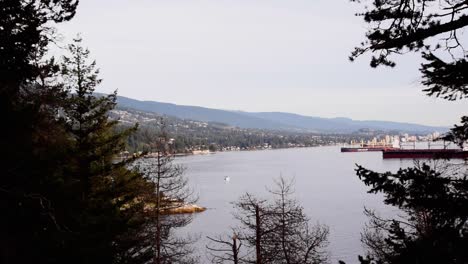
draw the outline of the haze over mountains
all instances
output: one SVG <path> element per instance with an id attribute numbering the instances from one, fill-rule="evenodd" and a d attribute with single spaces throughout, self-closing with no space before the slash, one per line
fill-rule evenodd
<path id="1" fill-rule="evenodd" d="M 142 101 L 121 96 L 118 96 L 117 101 L 119 107 L 128 108 L 146 112 L 157 113 L 184 119 L 188 119 L 209 122 L 218 122 L 242 128 L 270 129 L 279 130 L 289 130 L 309 132 L 330 133 L 350 133 L 362 129 L 367 129 L 389 131 L 397 131 L 415 133 L 428 133 L 436 131 L 444 132 L 449 129 L 445 127 L 438 127 L 407 123 L 383 121 L 360 121 L 342 117 L 334 118 L 326 118 L 306 116 L 296 114 L 280 112 L 254 112 L 232 111 L 215 109 L 193 106 L 178 105 L 169 103 L 164 103 L 153 101 Z"/>

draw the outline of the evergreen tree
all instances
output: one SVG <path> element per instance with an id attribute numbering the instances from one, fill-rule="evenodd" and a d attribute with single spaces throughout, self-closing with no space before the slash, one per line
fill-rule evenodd
<path id="1" fill-rule="evenodd" d="M 0 183 L 0 209 L 2 213 L 0 220 L 0 263 L 9 263 L 54 262 L 53 250 L 62 242 L 53 235 L 58 230 L 64 230 L 64 223 L 60 222 L 56 209 L 57 203 L 62 200 L 57 198 L 57 190 L 61 185 L 63 158 L 66 154 L 67 139 L 64 135 L 64 128 L 56 119 L 57 111 L 66 94 L 60 85 L 54 82 L 58 72 L 58 67 L 53 59 L 46 62 L 43 58 L 52 37 L 54 24 L 69 20 L 74 16 L 78 1 L 70 0 L 47 1 L 43 0 L 1 0 L 0 5 L 0 118 L 7 127 L 0 130 L 0 145 L 2 149 L 0 164 L 3 170 Z"/>
<path id="2" fill-rule="evenodd" d="M 127 169 L 128 163 L 124 161 L 119 162 L 115 160 L 118 154 L 124 150 L 126 138 L 135 128 L 116 133 L 114 128 L 118 121 L 110 121 L 107 113 L 115 107 L 116 93 L 107 96 L 97 97 L 94 94 L 95 87 L 102 81 L 98 78 L 98 72 L 95 61 L 89 61 L 89 51 L 81 46 L 82 38 L 77 38 L 68 47 L 70 55 L 63 57 L 62 72 L 65 86 L 70 93 L 66 104 L 62 109 L 63 118 L 66 124 L 66 130 L 71 139 L 71 153 L 67 173 L 71 176 L 67 202 L 72 206 L 64 215 L 70 232 L 64 235 L 70 240 L 63 250 L 65 257 L 72 259 L 67 262 L 86 263 L 124 263 L 128 262 L 137 263 L 136 258 L 143 262 L 148 261 L 134 248 L 143 248 L 146 241 L 136 241 L 129 236 L 129 233 L 138 237 L 138 232 L 144 232 L 143 228 L 146 223 L 144 208 L 145 200 L 151 198 L 154 185 L 140 174 Z"/>
<path id="3" fill-rule="evenodd" d="M 149 220 L 144 209 L 145 202 L 154 198 L 154 185 L 140 174 L 126 169 L 127 163 L 117 162 L 113 159 L 124 147 L 124 138 L 135 128 L 119 133 L 114 133 L 116 122 L 108 121 L 107 112 L 115 106 L 115 94 L 104 98 L 93 97 L 92 92 L 99 81 L 93 63 L 87 64 L 88 52 L 79 46 L 79 41 L 70 47 L 72 56 L 66 58 L 61 71 L 54 59 L 44 60 L 49 43 L 54 36 L 54 24 L 69 20 L 74 16 L 78 1 L 74 0 L 5 0 L 0 2 L 0 119 L 10 127 L 0 130 L 0 143 L 3 155 L 0 164 L 4 170 L 0 184 L 0 207 L 2 214 L 0 221 L 0 263 L 145 263 L 154 256 L 145 250 L 151 241 L 145 240 L 145 229 Z"/>
<path id="4" fill-rule="evenodd" d="M 452 101 L 468 98 L 468 55 L 464 48 L 464 39 L 460 38 L 464 29 L 468 26 L 468 2 L 464 0 L 443 1 L 429 0 L 414 1 L 408 0 L 391 0 L 367 1 L 351 0 L 353 2 L 364 3 L 368 4 L 365 12 L 359 14 L 370 27 L 366 35 L 366 40 L 352 52 L 349 60 L 353 61 L 361 55 L 367 52 L 373 53 L 370 65 L 376 67 L 382 65 L 394 67 L 396 63 L 390 59 L 392 55 L 403 54 L 409 52 L 419 52 L 426 62 L 421 65 L 422 83 L 425 87 L 423 91 L 428 95 L 437 97 Z M 461 117 L 461 125 L 446 138 L 462 144 L 467 140 L 466 132 L 461 136 L 460 131 L 468 131 L 468 124 L 465 117 Z"/>
<path id="5" fill-rule="evenodd" d="M 468 256 L 466 250 L 468 243 L 468 181 L 465 164 L 453 165 L 442 168 L 432 167 L 426 163 L 413 168 L 401 169 L 396 173 L 377 173 L 359 166 L 356 171 L 361 180 L 372 189 L 368 192 L 384 194 L 386 204 L 395 206 L 407 214 L 403 219 L 382 219 L 373 212 L 367 211 L 371 221 L 369 228 L 363 235 L 363 240 L 369 250 L 369 257 L 360 257 L 361 263 L 468 263 Z M 371 66 L 376 67 L 380 65 L 395 66 L 394 62 L 390 60 L 390 55 L 411 52 L 420 52 L 426 61 L 421 65 L 422 82 L 428 95 L 450 100 L 460 100 L 468 98 L 468 68 L 467 55 L 460 37 L 461 31 L 468 26 L 468 2 L 463 0 L 447 1 L 424 0 L 420 1 L 398 0 L 383 0 L 370 2 L 365 12 L 361 14 L 366 22 L 371 26 L 366 36 L 367 40 L 351 54 L 351 61 L 365 52 L 373 52 Z M 468 118 L 464 116 L 461 125 L 456 126 L 443 138 L 454 142 L 461 147 L 466 146 L 468 135 Z"/>
<path id="6" fill-rule="evenodd" d="M 360 260 L 364 263 L 374 260 L 383 263 L 468 263 L 468 254 L 466 250 L 468 246 L 468 196 L 467 171 L 464 166 L 430 166 L 424 163 L 411 168 L 401 169 L 396 173 L 377 173 L 358 166 L 357 173 L 367 186 L 371 186 L 370 193 L 383 193 L 385 197 L 385 203 L 399 208 L 403 213 L 399 218 L 391 219 L 385 219 L 378 216 L 375 212 L 369 210 L 365 211 L 371 220 L 363 236 L 363 242 L 369 250 L 369 256 Z"/>

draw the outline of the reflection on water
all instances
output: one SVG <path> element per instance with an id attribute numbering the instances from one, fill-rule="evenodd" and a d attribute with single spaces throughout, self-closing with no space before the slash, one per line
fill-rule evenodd
<path id="1" fill-rule="evenodd" d="M 353 153 L 341 153 L 339 147 L 318 147 L 314 148 L 273 150 L 242 152 L 227 152 L 208 155 L 192 156 L 177 158 L 176 162 L 184 164 L 187 168 L 187 174 L 193 187 L 199 194 L 199 204 L 208 208 L 204 213 L 198 214 L 190 225 L 184 228 L 183 233 L 198 234 L 203 238 L 199 241 L 200 254 L 204 264 L 204 245 L 206 241 L 204 237 L 229 232 L 229 228 L 237 225 L 232 216 L 233 208 L 231 202 L 236 201 L 244 192 L 250 192 L 260 196 L 267 196 L 265 186 L 273 186 L 273 180 L 281 175 L 287 178 L 295 178 L 296 197 L 301 203 L 312 222 L 319 222 L 330 226 L 330 243 L 329 248 L 332 264 L 342 259 L 348 263 L 357 263 L 357 255 L 364 251 L 360 242 L 360 234 L 367 220 L 363 213 L 364 206 L 376 210 L 385 216 L 395 214 L 395 209 L 384 206 L 381 196 L 366 193 L 367 189 L 354 173 L 355 163 L 379 171 L 395 171 L 401 167 L 407 167 L 413 165 L 411 160 L 383 160 L 381 152 Z"/>

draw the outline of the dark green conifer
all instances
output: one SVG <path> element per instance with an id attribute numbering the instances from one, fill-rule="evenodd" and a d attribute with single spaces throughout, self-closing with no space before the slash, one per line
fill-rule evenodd
<path id="1" fill-rule="evenodd" d="M 64 226 L 57 216 L 56 206 L 58 189 L 63 182 L 61 168 L 66 151 L 67 140 L 63 128 L 56 118 L 57 110 L 65 94 L 61 86 L 52 81 L 57 77 L 58 68 L 54 60 L 44 61 L 43 56 L 47 51 L 47 47 L 53 35 L 51 28 L 54 24 L 69 20 L 73 17 L 77 4 L 77 0 L 60 0 L 56 1 L 34 0 L 29 1 L 19 0 L 1 0 L 0 5 L 0 119 L 4 125 L 0 131 L 0 140 L 1 152 L 0 165 L 2 169 L 0 185 L 0 263 L 10 263 L 55 262 L 50 253 L 60 242 L 53 234 L 58 230 L 63 230 Z"/>
<path id="2" fill-rule="evenodd" d="M 70 231 L 69 236 L 73 246 L 67 249 L 66 254 L 78 263 L 123 263 L 127 262 L 138 263 L 137 259 L 142 257 L 141 252 L 134 252 L 137 248 L 141 248 L 145 241 L 135 241 L 144 226 L 146 219 L 144 211 L 144 204 L 147 198 L 151 198 L 155 186 L 140 174 L 127 168 L 127 161 L 115 160 L 121 152 L 125 150 L 125 143 L 128 136 L 136 127 L 119 132 L 114 129 L 118 121 L 108 119 L 108 112 L 114 108 L 116 103 L 116 93 L 105 96 L 96 96 L 94 92 L 96 87 L 101 81 L 98 77 L 99 72 L 94 61 L 89 61 L 89 51 L 81 46 L 82 39 L 78 37 L 68 46 L 69 54 L 63 58 L 62 71 L 65 87 L 70 93 L 62 112 L 66 125 L 66 130 L 71 138 L 70 173 L 72 179 L 70 187 L 72 191 L 67 199 L 71 203 L 77 207 L 67 213 Z"/>
<path id="3" fill-rule="evenodd" d="M 370 193 L 382 193 L 385 197 L 385 203 L 397 207 L 405 213 L 402 218 L 384 219 L 371 211 L 366 211 L 371 220 L 369 227 L 363 235 L 363 241 L 369 250 L 369 257 L 359 257 L 360 263 L 468 263 L 468 176 L 466 163 L 457 164 L 449 161 L 444 167 L 425 164 L 405 169 L 401 169 L 396 173 L 377 173 L 359 166 L 356 171 L 361 180 L 370 187 Z M 461 0 L 447 1 L 424 0 L 420 1 L 398 0 L 381 0 L 379 1 L 361 1 L 369 4 L 361 15 L 370 26 L 366 39 L 351 55 L 351 61 L 365 52 L 374 53 L 370 65 L 375 68 L 380 65 L 395 66 L 394 62 L 389 59 L 391 55 L 409 52 L 419 52 L 426 61 L 421 67 L 423 91 L 429 95 L 452 101 L 466 99 L 468 95 L 468 68 L 467 53 L 463 47 L 462 31 L 468 27 L 468 1 Z M 461 147 L 466 146 L 468 137 L 468 118 L 463 116 L 461 125 L 457 125 L 443 138 L 454 142 Z M 442 163 L 438 161 L 433 164 Z"/>

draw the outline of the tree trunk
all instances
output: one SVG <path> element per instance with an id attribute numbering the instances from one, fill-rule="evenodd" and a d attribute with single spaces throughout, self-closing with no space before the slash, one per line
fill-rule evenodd
<path id="1" fill-rule="evenodd" d="M 238 264 L 238 256 L 237 243 L 237 239 L 235 235 L 233 238 L 232 251 L 233 249 L 233 258 L 234 264 Z"/>
<path id="2" fill-rule="evenodd" d="M 159 151 L 158 150 L 157 159 L 157 167 L 156 192 L 157 203 L 156 206 L 156 234 L 155 238 L 156 246 L 155 244 L 156 250 L 155 259 L 154 263 L 157 264 L 161 264 L 161 231 L 160 214 L 161 204 L 160 189 L 161 167 L 162 166 L 161 161 L 161 155 Z"/>
<path id="3" fill-rule="evenodd" d="M 261 242 L 261 226 L 260 210 L 258 205 L 255 206 L 256 224 L 256 264 L 261 264 L 262 262 Z"/>

